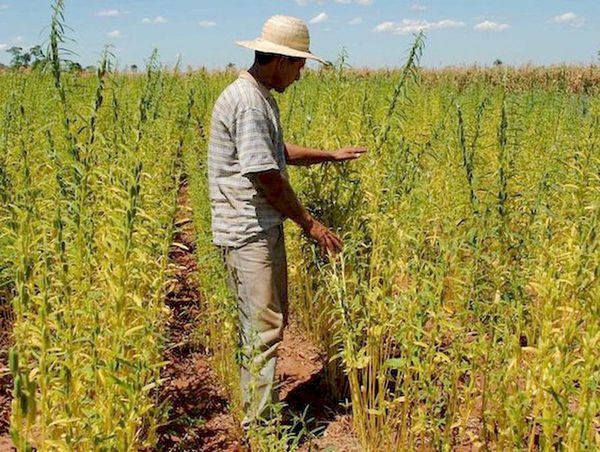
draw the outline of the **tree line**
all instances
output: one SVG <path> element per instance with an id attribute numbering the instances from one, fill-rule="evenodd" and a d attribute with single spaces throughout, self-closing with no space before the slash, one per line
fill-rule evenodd
<path id="1" fill-rule="evenodd" d="M 49 57 L 43 49 L 41 45 L 36 45 L 27 49 L 19 46 L 13 46 L 5 51 L 12 56 L 8 65 L 0 63 L 0 69 L 43 69 L 49 62 Z M 78 62 L 71 59 L 61 58 L 61 64 L 66 71 L 81 72 L 95 72 L 97 67 L 93 65 L 83 66 Z M 138 67 L 135 63 L 128 67 L 125 65 L 125 70 L 132 72 L 138 72 Z"/>
<path id="2" fill-rule="evenodd" d="M 14 46 L 6 50 L 6 52 L 11 55 L 9 66 L 1 65 L 0 67 L 16 69 L 43 69 L 49 62 L 49 57 L 44 51 L 41 45 L 36 45 L 27 49 L 19 46 Z M 95 70 L 95 66 L 82 67 L 81 63 L 68 59 L 62 61 L 65 70 L 74 71 L 82 71 Z"/>

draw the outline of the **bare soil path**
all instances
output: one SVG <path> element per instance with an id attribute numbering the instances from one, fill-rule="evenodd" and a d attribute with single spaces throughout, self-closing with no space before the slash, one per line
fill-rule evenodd
<path id="1" fill-rule="evenodd" d="M 0 391 L 0 452 L 9 451 L 14 450 L 9 433 L 9 429 L 13 381 L 8 366 L 8 352 L 11 344 L 10 337 L 12 326 L 12 318 L 7 300 L 0 294 Z"/>
<path id="2" fill-rule="evenodd" d="M 228 403 L 225 394 L 209 364 L 209 355 L 199 345 L 194 344 L 193 333 L 198 326 L 197 321 L 201 314 L 200 309 L 198 283 L 196 273 L 195 240 L 196 236 L 192 219 L 187 185 L 183 184 L 179 191 L 178 208 L 175 219 L 178 229 L 174 238 L 175 245 L 170 250 L 170 261 L 176 267 L 175 283 L 167 295 L 166 304 L 171 310 L 171 316 L 167 326 L 167 335 L 170 345 L 164 358 L 170 362 L 164 369 L 163 376 L 166 380 L 159 393 L 160 400 L 171 405 L 168 422 L 159 432 L 158 450 L 179 451 L 243 451 L 240 431 L 228 409 Z"/>
<path id="3" fill-rule="evenodd" d="M 288 409 L 299 415 L 306 410 L 307 418 L 313 420 L 307 424 L 310 429 L 318 432 L 316 439 L 303 444 L 300 451 L 360 452 L 358 440 L 352 429 L 351 416 L 343 410 L 339 403 L 328 396 L 324 381 L 324 354 L 322 350 L 315 346 L 303 331 L 293 320 L 284 333 L 284 338 L 279 351 L 277 374 L 281 390 L 280 397 L 288 405 Z"/>

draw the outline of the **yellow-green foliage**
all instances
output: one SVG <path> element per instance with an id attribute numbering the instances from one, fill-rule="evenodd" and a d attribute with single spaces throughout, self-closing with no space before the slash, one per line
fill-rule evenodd
<path id="1" fill-rule="evenodd" d="M 211 363 L 223 383 L 234 406 L 239 406 L 238 389 L 239 378 L 236 361 L 237 333 L 237 306 L 232 298 L 227 286 L 227 277 L 220 252 L 212 243 L 210 206 L 208 202 L 207 152 L 212 106 L 221 92 L 232 80 L 234 74 L 230 73 L 208 75 L 203 72 L 194 76 L 195 81 L 198 85 L 198 91 L 202 93 L 197 102 L 194 111 L 195 131 L 193 145 L 185 149 L 183 156 L 189 188 L 190 200 L 196 231 L 197 260 L 203 316 L 200 318 L 199 339 L 211 352 L 213 356 Z"/>
<path id="2" fill-rule="evenodd" d="M 315 247 L 288 224 L 293 312 L 329 353 L 328 379 L 333 393 L 352 402 L 356 429 L 366 450 L 448 449 L 468 443 L 506 450 L 525 448 L 594 449 L 600 445 L 600 309 L 598 228 L 600 213 L 600 107 L 597 68 L 451 70 L 425 73 L 419 85 L 416 71 L 359 73 L 346 71 L 341 63 L 336 70 L 310 72 L 279 99 L 286 140 L 329 150 L 345 145 L 366 145 L 371 153 L 357 162 L 291 170 L 291 176 L 302 200 L 317 217 L 344 235 L 345 251 L 338 259 L 321 260 Z M 211 242 L 206 180 L 206 148 L 213 102 L 235 73 L 170 75 L 151 62 L 148 75 L 63 75 L 59 86 L 51 74 L 9 73 L 0 76 L 2 106 L 0 150 L 0 276 L 11 288 L 16 319 L 11 365 L 16 381 L 12 424 L 15 442 L 23 449 L 127 450 L 151 445 L 163 412 L 155 406 L 152 390 L 158 383 L 162 358 L 163 292 L 168 276 L 167 255 L 181 164 L 186 166 L 197 233 L 205 342 L 214 354 L 213 363 L 236 401 L 236 307 L 227 293 L 221 258 Z"/>
<path id="3" fill-rule="evenodd" d="M 598 235 L 600 212 L 600 103 L 597 96 L 560 89 L 541 89 L 487 84 L 484 70 L 468 84 L 431 83 L 431 73 L 421 86 L 409 81 L 391 117 L 391 130 L 384 145 L 379 142 L 399 74 L 362 76 L 310 74 L 282 103 L 282 111 L 294 110 L 286 131 L 289 137 L 303 144 L 333 149 L 343 144 L 365 145 L 372 150 L 368 156 L 343 168 L 332 164 L 293 173 L 308 208 L 343 235 L 347 246 L 341 258 L 322 262 L 313 246 L 296 237 L 289 241 L 296 311 L 317 339 L 329 345 L 329 356 L 343 369 L 349 381 L 355 426 L 365 448 L 372 450 L 407 450 L 419 447 L 442 449 L 472 443 L 501 449 L 566 447 L 569 451 L 599 447 L 600 409 L 600 254 Z M 439 80 L 453 79 L 452 71 L 440 71 Z M 338 376 L 330 380 L 340 390 Z"/>
<path id="4" fill-rule="evenodd" d="M 14 347 L 11 352 L 11 370 L 15 379 L 12 425 L 13 442 L 22 450 L 32 445 L 41 450 L 129 450 L 142 445 L 142 438 L 151 445 L 159 414 L 152 392 L 159 382 L 164 314 L 163 301 L 179 170 L 177 152 L 189 129 L 186 119 L 188 83 L 172 76 L 165 78 L 153 62 L 147 77 L 128 78 L 99 71 L 99 77 L 62 75 L 64 103 L 51 75 L 11 73 L 0 77 L 0 96 L 5 107 L 2 120 L 2 196 L 9 201 L 2 205 L 0 224 L 3 239 L 2 264 L 14 285 Z"/>

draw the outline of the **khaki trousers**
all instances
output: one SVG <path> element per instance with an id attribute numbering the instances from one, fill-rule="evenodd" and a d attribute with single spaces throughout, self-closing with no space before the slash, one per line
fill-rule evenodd
<path id="1" fill-rule="evenodd" d="M 269 419 L 271 404 L 278 401 L 275 374 L 278 347 L 282 339 L 284 326 L 287 321 L 288 302 L 287 283 L 287 266 L 283 228 L 281 224 L 262 233 L 256 239 L 238 248 L 222 248 L 224 261 L 228 271 L 228 282 L 237 299 L 239 314 L 239 329 L 242 354 L 241 373 L 241 394 L 245 415 L 244 424 L 246 425 L 259 418 Z"/>

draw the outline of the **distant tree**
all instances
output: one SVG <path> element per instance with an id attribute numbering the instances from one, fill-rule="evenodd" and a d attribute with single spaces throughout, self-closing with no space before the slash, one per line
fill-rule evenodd
<path id="1" fill-rule="evenodd" d="M 31 57 L 32 61 L 31 65 L 32 69 L 43 68 L 46 64 L 48 60 L 42 49 L 41 45 L 35 45 L 29 49 L 29 53 Z"/>
<path id="2" fill-rule="evenodd" d="M 83 69 L 80 63 L 74 61 L 68 60 L 64 62 L 65 68 L 65 69 L 70 72 L 76 72 L 78 73 L 83 71 Z"/>
<path id="3" fill-rule="evenodd" d="M 493 63 L 494 66 L 498 67 L 503 65 L 503 61 L 499 59 L 496 59 Z"/>
<path id="4" fill-rule="evenodd" d="M 11 62 L 10 64 L 12 68 L 24 68 L 28 67 L 31 60 L 31 54 L 23 49 L 22 47 L 14 46 L 7 50 L 7 53 L 11 54 Z"/>
<path id="5" fill-rule="evenodd" d="M 235 71 L 236 69 L 236 67 L 234 63 L 230 62 L 226 65 L 226 70 L 229 71 Z"/>
<path id="6" fill-rule="evenodd" d="M 130 68 L 131 72 L 136 73 L 137 73 L 139 68 L 138 67 L 136 64 L 132 64 Z"/>
<path id="7" fill-rule="evenodd" d="M 8 49 L 7 53 L 11 54 L 11 59 L 10 66 L 13 68 L 26 68 L 31 67 L 32 69 L 36 69 L 45 66 L 48 60 L 47 56 L 44 53 L 40 45 L 35 45 L 28 49 L 23 49 L 22 47 L 14 46 Z"/>

